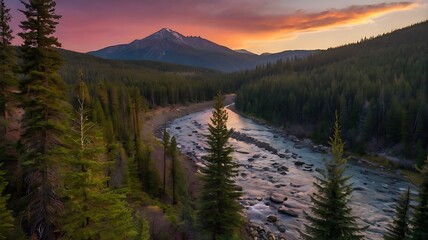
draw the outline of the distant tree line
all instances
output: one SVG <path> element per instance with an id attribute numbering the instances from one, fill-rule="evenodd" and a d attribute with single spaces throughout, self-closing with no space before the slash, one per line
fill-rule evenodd
<path id="1" fill-rule="evenodd" d="M 115 89 L 118 91 L 125 88 L 136 88 L 143 99 L 144 107 L 152 107 L 170 104 L 185 104 L 212 100 L 218 92 L 229 93 L 236 91 L 238 86 L 235 81 L 231 81 L 222 74 L 214 71 L 174 65 L 165 63 L 141 62 L 136 62 L 116 61 L 100 59 L 92 56 L 62 50 L 61 52 L 64 57 L 66 63 L 61 70 L 61 75 L 67 83 L 74 83 L 77 70 L 83 70 L 83 78 L 91 91 L 98 91 L 98 86 L 102 84 L 109 89 Z"/>

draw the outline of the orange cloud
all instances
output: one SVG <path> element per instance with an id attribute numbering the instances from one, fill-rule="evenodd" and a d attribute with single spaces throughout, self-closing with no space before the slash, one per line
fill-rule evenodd
<path id="1" fill-rule="evenodd" d="M 185 35 L 197 35 L 230 47 L 238 47 L 249 41 L 267 41 L 294 36 L 302 32 L 314 31 L 352 24 L 356 24 L 379 15 L 416 7 L 422 3 L 408 2 L 399 2 L 348 6 L 350 7 L 331 8 L 332 3 L 328 1 L 314 1 L 311 7 L 312 11 L 295 9 L 306 9 L 309 1 L 279 0 L 148 0 L 125 0 L 121 1 L 113 0 L 85 0 L 61 1 L 57 0 L 57 11 L 62 17 L 58 26 L 57 35 L 65 48 L 80 51 L 89 51 L 111 45 L 129 42 L 135 39 L 140 39 L 165 27 L 171 28 Z M 20 2 L 15 0 L 5 0 L 12 9 L 13 14 L 12 25 L 16 33 L 20 31 L 18 25 L 24 16 L 16 10 L 22 7 Z M 20 37 L 15 38 L 15 44 L 20 44 Z M 346 6 L 342 1 L 339 6 Z M 358 4 L 358 0 L 353 1 Z"/>
<path id="2" fill-rule="evenodd" d="M 365 19 L 375 17 L 379 15 L 394 11 L 408 9 L 416 5 L 415 3 L 409 2 L 397 2 L 393 3 L 384 3 L 372 5 L 356 5 L 341 9 L 333 9 L 317 13 L 306 13 L 302 11 L 298 11 L 293 14 L 286 16 L 280 16 L 271 18 L 256 25 L 261 30 L 303 30 L 317 30 L 321 28 L 325 28 L 352 23 L 358 23 Z"/>
<path id="3" fill-rule="evenodd" d="M 221 39 L 217 39 L 232 46 L 239 46 L 244 40 L 270 40 L 278 38 L 283 38 L 292 36 L 300 32 L 316 31 L 333 28 L 339 26 L 359 24 L 371 18 L 377 17 L 381 15 L 396 11 L 414 8 L 418 4 L 411 2 L 396 2 L 392 3 L 385 3 L 369 5 L 355 5 L 341 9 L 330 9 L 325 11 L 313 13 L 299 10 L 287 15 L 263 16 L 256 15 L 243 17 L 245 22 L 239 21 L 236 19 L 224 17 L 221 24 L 234 31 L 239 31 L 231 36 L 226 35 Z M 215 40 L 217 38 L 213 36 Z"/>

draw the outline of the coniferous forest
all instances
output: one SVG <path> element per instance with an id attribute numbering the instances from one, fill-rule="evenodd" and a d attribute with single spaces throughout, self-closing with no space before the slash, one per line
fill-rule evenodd
<path id="1" fill-rule="evenodd" d="M 428 142 L 428 104 L 427 68 L 428 64 L 427 21 L 408 28 L 373 38 L 363 39 L 358 43 L 346 45 L 338 48 L 329 49 L 305 59 L 287 62 L 279 62 L 261 67 L 253 71 L 235 74 L 233 78 L 249 81 L 238 92 L 236 102 L 238 108 L 244 112 L 288 128 L 302 124 L 307 130 L 299 133 L 320 142 L 326 142 L 335 111 L 339 111 L 343 135 L 349 147 L 360 153 L 383 150 L 388 147 L 394 150 L 394 154 L 401 155 L 409 159 L 417 159 L 420 166 L 426 158 Z"/>
<path id="2" fill-rule="evenodd" d="M 366 239 L 368 229 L 376 224 L 363 219 L 355 209 L 354 195 L 359 191 L 369 191 L 370 185 L 358 187 L 347 170 L 352 167 L 348 155 L 363 157 L 379 154 L 400 158 L 388 175 L 405 169 L 416 181 L 391 176 L 394 182 L 406 181 L 410 185 L 398 195 L 391 195 L 394 202 L 382 217 L 388 224 L 375 226 L 375 233 L 388 240 L 399 239 L 426 240 L 428 234 L 428 21 L 422 22 L 375 37 L 365 37 L 358 42 L 337 47 L 285 58 L 244 71 L 231 73 L 158 61 L 107 59 L 63 49 L 57 30 L 62 23 L 55 0 L 20 0 L 19 11 L 23 16 L 18 29 L 12 27 L 12 12 L 4 0 L 0 1 L 0 239 L 30 239 L 34 240 L 75 239 L 89 240 L 120 239 L 148 240 L 153 239 L 204 239 L 223 240 L 246 239 L 318 239 L 333 240 Z M 323 154 L 328 157 L 319 168 L 300 155 L 285 149 L 277 149 L 262 136 L 249 136 L 250 129 L 232 129 L 229 124 L 232 112 L 276 131 L 269 140 L 288 135 L 295 143 L 306 137 L 319 146 L 326 145 Z M 300 185 L 275 179 L 271 169 L 284 177 L 302 170 L 314 178 L 305 194 L 308 199 L 305 207 L 286 199 L 300 198 Z M 205 123 L 186 121 L 193 126 L 170 128 L 172 120 L 211 108 Z M 252 59 L 241 51 L 232 54 L 221 46 L 205 40 L 200 46 L 220 51 L 224 59 L 240 54 L 240 59 Z M 254 189 L 265 180 L 269 182 L 268 197 L 251 195 L 249 172 L 256 183 Z M 252 154 L 234 148 L 241 143 L 266 152 Z M 159 42 L 173 30 L 165 29 L 151 36 Z M 246 213 L 255 209 L 263 214 L 266 208 L 276 213 L 260 217 Z M 167 45 L 185 42 L 180 34 L 172 33 L 176 40 L 167 39 Z M 284 219 L 299 219 L 300 227 L 280 223 Z M 161 53 L 166 55 L 186 47 L 180 46 Z M 286 188 L 289 195 L 274 194 L 280 188 Z M 196 46 L 201 37 L 189 37 Z M 14 37 L 22 40 L 19 45 L 13 45 Z M 374 165 L 377 171 L 385 171 L 383 166 Z M 287 161 L 291 165 L 282 165 L 275 161 Z M 270 160 L 269 166 L 256 164 Z M 190 59 L 197 55 L 193 52 L 185 57 Z M 389 194 L 387 190 L 375 188 L 379 192 Z M 170 118 L 156 117 L 171 114 Z M 359 170 L 366 176 L 368 170 Z"/>

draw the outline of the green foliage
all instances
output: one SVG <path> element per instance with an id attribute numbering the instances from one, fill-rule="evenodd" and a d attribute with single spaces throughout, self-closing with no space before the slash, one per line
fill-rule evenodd
<path id="1" fill-rule="evenodd" d="M 149 240 L 150 238 L 150 227 L 148 221 L 143 218 L 140 221 L 138 228 L 139 228 L 137 238 L 136 236 L 136 240 Z"/>
<path id="2" fill-rule="evenodd" d="M 144 109 L 149 106 L 160 106 L 170 104 L 185 104 L 211 100 L 218 91 L 229 93 L 234 92 L 239 86 L 237 82 L 223 77 L 223 74 L 207 70 L 162 63 L 158 63 L 141 61 L 118 61 L 102 59 L 87 55 L 66 51 L 61 51 L 66 63 L 62 69 L 62 75 L 67 83 L 75 83 L 75 74 L 78 69 L 82 69 L 84 73 L 84 78 L 90 89 L 98 90 L 97 85 L 101 82 L 107 86 L 114 86 L 119 89 L 126 87 L 132 87 L 138 89 L 143 100 L 142 104 Z"/>
<path id="3" fill-rule="evenodd" d="M 63 162 L 66 155 L 64 138 L 69 130 L 67 125 L 69 105 L 66 100 L 65 85 L 58 73 L 62 61 L 55 48 L 61 46 L 57 39 L 53 35 L 60 16 L 55 14 L 55 2 L 51 0 L 31 0 L 27 2 L 21 1 L 24 6 L 22 12 L 25 16 L 25 20 L 21 22 L 22 32 L 18 34 L 23 40 L 22 52 L 23 63 L 22 72 L 24 76 L 21 87 L 22 97 L 22 105 L 25 112 L 22 122 L 22 128 L 25 129 L 21 137 L 22 149 L 22 162 L 26 170 L 29 193 L 29 199 L 28 214 L 30 227 L 29 231 L 32 238 L 41 239 L 57 239 L 61 234 L 61 216 L 63 212 L 63 205 L 58 195 L 61 183 L 56 170 L 59 162 Z"/>
<path id="4" fill-rule="evenodd" d="M 163 196 L 165 199 L 166 193 L 166 174 L 167 162 L 166 160 L 168 152 L 170 141 L 170 137 L 165 126 L 163 134 L 163 139 L 162 143 L 163 147 L 163 184 Z"/>
<path id="5" fill-rule="evenodd" d="M 132 237 L 136 235 L 135 226 L 133 225 L 131 212 L 127 207 L 123 195 L 115 192 L 108 188 L 106 183 L 108 179 L 106 175 L 108 167 L 108 163 L 105 156 L 106 149 L 101 134 L 96 125 L 88 120 L 87 111 L 85 104 L 87 102 L 84 83 L 80 82 L 78 86 L 79 91 L 77 100 L 78 106 L 76 110 L 76 116 L 74 120 L 72 156 L 68 160 L 65 168 L 65 187 L 64 196 L 67 201 L 65 202 L 66 217 L 64 221 L 64 227 L 66 238 L 73 239 L 117 239 L 125 237 Z"/>
<path id="6" fill-rule="evenodd" d="M 169 153 L 171 157 L 172 164 L 171 165 L 171 169 L 172 189 L 172 200 L 173 204 L 176 204 L 177 202 L 176 190 L 177 174 L 178 163 L 177 162 L 178 154 L 177 145 L 175 137 L 173 137 L 172 136 L 171 141 L 169 148 Z"/>
<path id="7" fill-rule="evenodd" d="M 231 155 L 233 150 L 228 143 L 231 131 L 227 129 L 226 123 L 228 116 L 223 104 L 224 97 L 219 93 L 215 99 L 215 104 L 213 114 L 209 125 L 208 146 L 208 155 L 205 157 L 207 165 L 202 171 L 203 174 L 201 178 L 203 183 L 200 199 L 200 206 L 199 210 L 198 221 L 203 231 L 207 233 L 211 239 L 226 239 L 231 238 L 236 230 L 241 226 L 242 222 L 240 212 L 241 208 L 236 199 L 241 195 L 233 179 L 237 172 L 237 164 L 233 162 Z"/>
<path id="8" fill-rule="evenodd" d="M 159 197 L 161 196 L 160 179 L 159 174 L 156 170 L 153 163 L 152 154 L 153 150 L 152 147 L 147 146 L 143 146 L 145 147 L 138 153 L 139 159 L 140 163 L 141 161 L 139 175 L 143 183 L 143 189 L 153 197 Z"/>
<path id="9" fill-rule="evenodd" d="M 191 197 L 188 191 L 188 185 L 185 174 L 184 174 L 182 165 L 180 163 L 179 152 L 177 146 L 176 138 L 172 136 L 169 146 L 168 150 L 168 154 L 171 158 L 171 167 L 170 171 L 171 179 L 172 199 L 172 203 L 176 210 L 177 226 L 193 229 L 194 218 L 194 211 L 192 207 Z"/>
<path id="10" fill-rule="evenodd" d="M 413 226 L 411 239 L 416 240 L 423 240 L 428 239 L 428 156 L 424 166 L 421 171 L 423 175 L 424 179 L 419 191 L 419 203 L 415 211 L 414 216 L 412 223 Z"/>
<path id="11" fill-rule="evenodd" d="M 428 149 L 428 88 L 427 80 L 428 44 L 426 40 L 428 21 L 425 22 L 375 38 L 358 43 L 322 51 L 306 59 L 276 63 L 250 71 L 233 75 L 233 80 L 246 82 L 237 93 L 236 105 L 239 110 L 279 125 L 287 126 L 298 124 L 313 130 L 313 138 L 319 142 L 326 142 L 328 134 L 323 132 L 331 121 L 335 110 L 339 110 L 344 139 L 348 142 L 347 146 L 362 153 L 375 140 L 379 145 L 388 147 L 403 144 L 401 151 L 408 158 L 424 160 Z"/>
<path id="12" fill-rule="evenodd" d="M 7 202 L 10 196 L 11 195 L 4 195 L 4 191 L 7 184 L 7 182 L 3 177 L 5 173 L 1 168 L 2 168 L 3 164 L 4 163 L 0 162 L 0 220 L 1 218 L 0 225 L 0 239 L 8 239 L 11 235 L 13 231 L 14 227 L 14 219 L 12 215 L 12 211 L 8 209 L 7 208 Z"/>
<path id="13" fill-rule="evenodd" d="M 0 45 L 0 108 L 0 138 L 8 131 L 7 125 L 8 117 L 9 104 L 13 99 L 13 95 L 11 91 L 13 87 L 15 87 L 17 80 L 14 70 L 15 65 L 14 60 L 13 51 L 11 46 L 11 42 L 13 38 L 11 29 L 9 25 L 11 20 L 10 10 L 5 5 L 4 0 L 0 0 L 0 34 L 1 38 Z"/>
<path id="14" fill-rule="evenodd" d="M 387 232 L 384 236 L 384 240 L 402 240 L 407 239 L 410 235 L 409 221 L 410 199 L 410 189 L 408 188 L 406 192 L 403 193 L 396 207 L 396 215 L 392 222 L 387 227 Z"/>
<path id="15" fill-rule="evenodd" d="M 311 198 L 313 205 L 311 209 L 312 214 L 305 213 L 307 219 L 309 223 L 305 225 L 305 232 L 299 230 L 303 239 L 310 240 L 344 240 L 361 239 L 364 237 L 360 234 L 363 229 L 358 227 L 356 219 L 352 214 L 352 209 L 348 206 L 352 192 L 352 186 L 347 183 L 350 177 L 344 177 L 343 175 L 347 161 L 343 157 L 343 153 L 344 143 L 341 137 L 338 117 L 336 113 L 336 121 L 334 127 L 334 134 L 330 139 L 330 143 L 333 157 L 330 161 L 326 163 L 326 171 L 321 172 L 322 177 L 317 179 L 314 185 L 317 191 Z"/>

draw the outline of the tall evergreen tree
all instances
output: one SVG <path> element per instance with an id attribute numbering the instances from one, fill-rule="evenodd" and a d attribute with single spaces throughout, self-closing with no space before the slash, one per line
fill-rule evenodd
<path id="1" fill-rule="evenodd" d="M 424 178 L 423 182 L 419 190 L 419 203 L 414 214 L 412 234 L 412 240 L 424 240 L 428 239 L 428 157 L 426 158 L 425 164 L 421 172 Z"/>
<path id="2" fill-rule="evenodd" d="M 167 164 L 166 159 L 168 151 L 168 147 L 170 143 L 170 137 L 166 129 L 166 123 L 165 125 L 163 135 L 163 141 L 162 143 L 164 148 L 163 159 L 163 190 L 162 192 L 164 199 L 166 195 L 166 166 Z"/>
<path id="3" fill-rule="evenodd" d="M 63 162 L 65 146 L 63 139 L 68 131 L 67 122 L 70 107 L 66 98 L 65 85 L 58 73 L 62 62 L 60 57 L 55 48 L 61 46 L 57 38 L 53 36 L 60 17 L 55 14 L 55 0 L 30 0 L 20 2 L 25 6 L 21 12 L 27 17 L 21 24 L 22 32 L 18 34 L 23 40 L 22 50 L 23 54 L 23 66 L 22 71 L 25 76 L 21 84 L 22 100 L 22 105 L 25 112 L 22 123 L 23 133 L 21 137 L 22 145 L 22 162 L 26 169 L 29 193 L 29 200 L 28 211 L 31 238 L 36 239 L 58 239 L 61 234 L 61 222 L 60 217 L 63 211 L 63 205 L 58 195 L 61 183 L 57 173 L 58 162 Z"/>
<path id="4" fill-rule="evenodd" d="M 0 0 L 0 137 L 3 139 L 4 134 L 6 134 L 8 129 L 7 127 L 8 113 L 8 106 L 12 98 L 12 87 L 16 85 L 17 80 L 13 70 L 14 66 L 13 54 L 13 50 L 11 46 L 11 42 L 13 38 L 11 29 L 9 24 L 11 20 L 10 10 L 5 5 L 4 0 Z"/>
<path id="5" fill-rule="evenodd" d="M 172 200 L 173 204 L 176 204 L 177 202 L 176 190 L 177 174 L 177 160 L 178 156 L 177 149 L 177 145 L 176 138 L 172 136 L 171 141 L 170 146 L 169 146 L 171 159 L 172 163 L 171 164 L 171 169 L 172 189 Z"/>
<path id="6" fill-rule="evenodd" d="M 66 238 L 73 239 L 118 239 L 137 235 L 132 220 L 132 215 L 126 204 L 122 195 L 114 192 L 110 189 L 106 187 L 107 178 L 106 174 L 108 167 L 105 153 L 106 151 L 100 130 L 98 130 L 96 125 L 89 120 L 88 113 L 86 105 L 88 101 L 85 96 L 88 96 L 87 89 L 82 81 L 78 85 L 79 90 L 77 99 L 76 118 L 74 119 L 73 134 L 73 147 L 72 156 L 67 163 L 65 177 L 65 185 L 66 189 L 64 193 L 65 198 L 66 214 L 64 229 L 66 233 Z"/>
<path id="7" fill-rule="evenodd" d="M 403 193 L 396 207 L 396 215 L 392 223 L 387 226 L 387 232 L 384 236 L 384 240 L 403 240 L 408 238 L 410 234 L 409 223 L 409 216 L 410 204 L 409 206 L 410 200 L 410 189 L 408 188 L 406 192 Z"/>
<path id="8" fill-rule="evenodd" d="M 233 179 L 237 172 L 237 164 L 233 162 L 231 155 L 233 150 L 228 142 L 231 132 L 226 126 L 228 115 L 223 105 L 224 97 L 219 93 L 215 99 L 215 104 L 213 114 L 210 119 L 208 140 L 207 141 L 209 147 L 206 159 L 206 166 L 202 171 L 203 174 L 202 179 L 203 184 L 200 199 L 200 207 L 198 216 L 200 225 L 203 231 L 207 233 L 211 239 L 231 239 L 234 235 L 237 228 L 242 224 L 240 212 L 241 209 L 236 199 L 241 195 Z"/>
<path id="9" fill-rule="evenodd" d="M 12 232 L 14 228 L 14 219 L 12 215 L 12 211 L 8 210 L 6 205 L 10 195 L 4 194 L 3 193 L 7 184 L 7 182 L 3 177 L 5 173 L 1 168 L 2 168 L 3 163 L 0 162 L 0 239 L 8 239 L 8 237 L 11 237 Z"/>
<path id="10" fill-rule="evenodd" d="M 351 184 L 348 183 L 349 177 L 343 176 L 347 160 L 343 158 L 344 143 L 341 137 L 338 116 L 336 113 L 336 121 L 334 127 L 334 133 L 329 142 L 331 146 L 333 158 L 326 164 L 326 171 L 321 172 L 322 176 L 313 184 L 318 191 L 310 197 L 313 204 L 311 208 L 312 214 L 305 213 L 307 219 L 309 223 L 305 224 L 306 232 L 300 231 L 302 238 L 308 240 L 351 240 L 364 238 L 359 233 L 363 230 L 357 226 L 356 218 L 352 214 L 352 209 L 348 206 L 352 192 Z"/>

